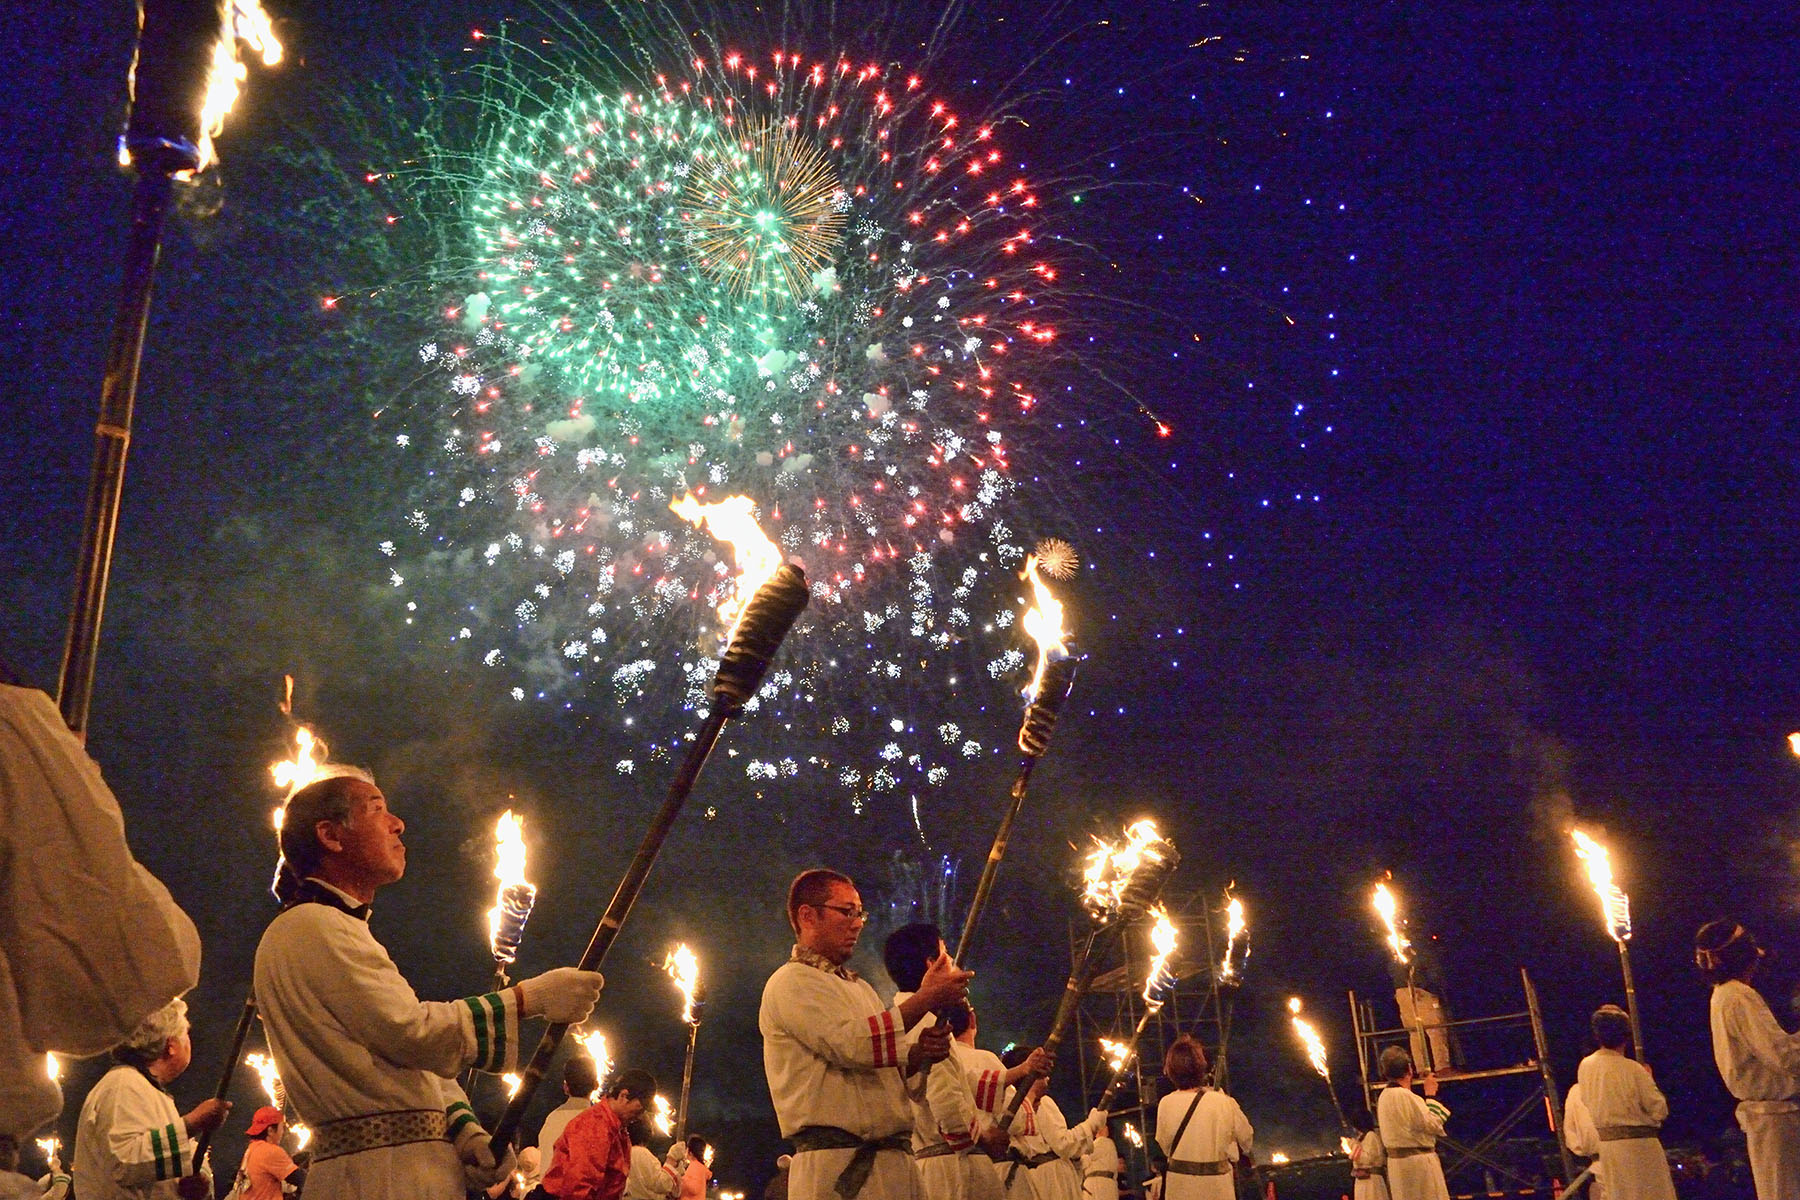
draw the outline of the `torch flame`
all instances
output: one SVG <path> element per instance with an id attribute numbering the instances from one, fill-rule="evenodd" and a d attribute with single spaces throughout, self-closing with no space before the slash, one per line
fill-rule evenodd
<path id="1" fill-rule="evenodd" d="M 1161 843 L 1161 836 L 1153 820 L 1143 819 L 1127 827 L 1123 843 L 1109 842 L 1096 838 L 1096 848 L 1090 853 L 1084 875 L 1083 903 L 1097 912 L 1114 913 L 1120 908 L 1125 885 L 1150 848 Z"/>
<path id="2" fill-rule="evenodd" d="M 1128 1141 L 1136 1148 L 1142 1148 L 1144 1142 L 1141 1134 L 1135 1125 L 1128 1122 L 1123 1127 L 1123 1131 Z"/>
<path id="3" fill-rule="evenodd" d="M 653 1099 L 651 1124 L 662 1136 L 668 1136 L 673 1132 L 675 1113 L 667 1099 L 658 1093 Z"/>
<path id="4" fill-rule="evenodd" d="M 54 1053 L 46 1053 L 46 1073 L 49 1080 L 55 1082 L 59 1080 L 61 1072 L 60 1064 Z"/>
<path id="5" fill-rule="evenodd" d="M 276 66 L 281 60 L 284 49 L 274 34 L 271 19 L 258 0 L 232 0 L 228 23 L 214 46 L 200 115 L 201 135 L 199 150 L 199 166 L 204 168 L 216 160 L 212 139 L 223 131 L 226 117 L 235 103 L 248 76 L 247 66 L 238 59 L 237 43 L 242 42 L 261 57 L 265 66 Z"/>
<path id="6" fill-rule="evenodd" d="M 280 761 L 271 765 L 271 772 L 275 783 L 288 797 L 323 775 L 329 752 L 325 743 L 317 738 L 309 728 L 302 725 L 297 728 L 295 735 L 295 756 L 292 760 Z M 276 828 L 280 828 L 280 815 L 276 819 Z"/>
<path id="7" fill-rule="evenodd" d="M 1285 1152 L 1276 1151 L 1271 1156 L 1270 1161 L 1272 1165 L 1279 1165 L 1291 1162 L 1289 1157 Z"/>
<path id="8" fill-rule="evenodd" d="M 1397 923 L 1397 902 L 1385 883 L 1376 883 L 1372 904 L 1388 930 L 1386 941 L 1397 962 L 1402 965 L 1407 964 L 1410 942 L 1401 931 Z"/>
<path id="9" fill-rule="evenodd" d="M 600 1096 L 613 1065 L 609 1052 L 605 1035 L 598 1031 L 576 1033 L 576 1040 L 593 1061 L 596 1069 L 596 1078 L 601 1082 L 599 1086 L 589 1099 L 596 1099 Z"/>
<path id="10" fill-rule="evenodd" d="M 501 1078 L 508 1089 L 509 1098 L 516 1096 L 522 1084 L 522 1077 L 515 1073 L 504 1073 Z"/>
<path id="11" fill-rule="evenodd" d="M 738 622 L 751 597 L 783 564 L 781 549 L 762 530 L 755 519 L 752 500 L 746 496 L 732 496 L 714 503 L 704 503 L 689 495 L 676 498 L 670 506 L 674 513 L 697 527 L 703 526 L 715 539 L 730 543 L 739 572 L 734 584 L 718 607 L 720 618 L 735 636 Z"/>
<path id="12" fill-rule="evenodd" d="M 1628 898 L 1614 883 L 1608 852 L 1605 847 L 1578 829 L 1572 829 L 1571 833 L 1578 856 L 1586 863 L 1589 879 L 1600 901 L 1603 919 L 1607 924 L 1609 935 L 1616 941 L 1623 942 L 1631 937 L 1631 928 Z"/>
<path id="13" fill-rule="evenodd" d="M 508 808 L 499 818 L 495 826 L 496 860 L 493 876 L 497 881 L 494 907 L 487 911 L 491 950 L 498 958 L 502 923 L 504 916 L 504 901 L 507 888 L 528 885 L 525 876 L 527 851 L 522 838 L 522 818 Z"/>
<path id="14" fill-rule="evenodd" d="M 1324 1079 L 1329 1080 L 1329 1071 L 1324 1043 L 1313 1025 L 1300 1016 L 1301 1002 L 1298 997 L 1292 997 L 1287 1001 L 1293 1026 L 1302 1043 L 1312 1068 Z"/>
<path id="15" fill-rule="evenodd" d="M 1034 553 L 1027 556 L 1022 577 L 1030 583 L 1035 603 L 1023 613 L 1022 622 L 1024 630 L 1037 643 L 1038 651 L 1034 675 L 1023 693 L 1028 704 L 1038 697 L 1049 661 L 1068 657 L 1070 652 L 1066 644 L 1068 633 L 1064 621 L 1063 605 L 1050 591 L 1039 572 L 1039 556 Z"/>
<path id="16" fill-rule="evenodd" d="M 1133 1055 L 1133 1046 L 1127 1042 L 1121 1042 L 1102 1037 L 1099 1042 L 1104 1060 L 1111 1071 L 1116 1074 L 1122 1071 Z"/>
<path id="17" fill-rule="evenodd" d="M 666 954 L 663 968 L 674 982 L 684 999 L 682 1020 L 687 1024 L 695 1024 L 695 1000 L 698 987 L 699 968 L 697 958 L 685 943 L 680 943 Z"/>
<path id="18" fill-rule="evenodd" d="M 1167 965 L 1176 950 L 1178 939 L 1178 931 L 1163 907 L 1159 905 L 1149 911 L 1154 920 L 1151 932 L 1153 953 L 1149 966 L 1143 996 L 1146 1004 L 1155 1010 L 1162 1006 L 1162 1001 L 1157 994 L 1167 981 Z"/>
<path id="19" fill-rule="evenodd" d="M 59 1160 L 60 1141 L 56 1136 L 35 1139 L 37 1146 L 49 1165 L 54 1169 L 60 1165 Z"/>
<path id="20" fill-rule="evenodd" d="M 271 1105 L 279 1109 L 285 1109 L 285 1092 L 272 1057 L 257 1053 L 252 1053 L 245 1056 L 244 1063 L 256 1072 Z"/>
<path id="21" fill-rule="evenodd" d="M 1227 942 L 1219 973 L 1221 979 L 1228 980 L 1234 978 L 1237 972 L 1234 963 L 1235 950 L 1237 942 L 1247 928 L 1244 907 L 1240 899 L 1230 895 L 1227 906 Z"/>

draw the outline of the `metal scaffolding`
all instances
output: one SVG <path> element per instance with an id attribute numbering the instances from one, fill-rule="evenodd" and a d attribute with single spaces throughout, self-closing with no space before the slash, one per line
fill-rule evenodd
<path id="1" fill-rule="evenodd" d="M 1460 1045 L 1470 1067 L 1438 1071 L 1440 1084 L 1483 1099 L 1491 1105 L 1513 1103 L 1490 1123 L 1481 1137 L 1471 1143 L 1447 1137 L 1438 1140 L 1444 1151 L 1446 1180 L 1481 1168 L 1487 1173 L 1472 1191 L 1492 1190 L 1492 1178 L 1501 1177 L 1514 1187 L 1539 1188 L 1542 1181 L 1529 1176 L 1496 1154 L 1503 1141 L 1541 1102 L 1548 1129 L 1558 1146 L 1564 1182 L 1574 1178 L 1573 1162 L 1562 1136 L 1562 1100 L 1551 1066 L 1537 992 L 1526 969 L 1519 970 L 1525 1009 L 1489 1017 L 1385 1027 L 1376 1022 L 1373 1003 L 1351 991 L 1348 995 L 1365 1102 L 1373 1109 L 1378 1093 L 1388 1084 L 1374 1076 L 1376 1062 L 1385 1046 L 1432 1040 L 1436 1034 Z"/>
<path id="2" fill-rule="evenodd" d="M 1223 893 L 1165 896 L 1165 908 L 1179 935 L 1179 949 L 1168 968 L 1173 980 L 1161 993 L 1162 1006 L 1149 1015 L 1120 1093 L 1128 1102 L 1113 1101 L 1111 1113 L 1146 1134 L 1146 1109 L 1156 1101 L 1155 1085 L 1167 1047 L 1184 1032 L 1202 1042 L 1212 1064 L 1213 1085 L 1228 1091 L 1228 1059 L 1232 1008 L 1247 942 L 1240 949 L 1236 978 L 1221 981 L 1219 966 L 1224 957 L 1223 924 L 1230 888 Z M 1151 954 L 1148 921 L 1129 928 L 1114 951 L 1119 961 L 1096 978 L 1077 1014 L 1077 1050 L 1083 1099 L 1091 1105 L 1112 1081 L 1113 1072 L 1099 1045 L 1101 1037 L 1126 1042 L 1145 1015 L 1145 970 Z M 1149 1169 L 1143 1148 L 1118 1138 L 1118 1148 L 1127 1177 L 1142 1177 Z M 1071 923 L 1071 956 L 1078 954 L 1088 931 L 1087 925 Z"/>

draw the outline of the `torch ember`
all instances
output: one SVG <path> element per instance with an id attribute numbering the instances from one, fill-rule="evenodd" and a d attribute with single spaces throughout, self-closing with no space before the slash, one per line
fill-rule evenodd
<path id="1" fill-rule="evenodd" d="M 1572 829 L 1571 833 L 1578 856 L 1585 862 L 1589 879 L 1601 904 L 1602 914 L 1610 936 L 1618 943 L 1631 938 L 1631 924 L 1628 898 L 1615 884 L 1610 863 L 1608 849 L 1578 829 Z"/>
<path id="2" fill-rule="evenodd" d="M 525 880 L 526 850 L 522 837 L 522 819 L 508 809 L 496 823 L 496 863 L 493 875 L 498 882 L 495 905 L 488 913 L 491 954 L 500 968 L 515 961 L 525 925 L 534 906 L 537 888 Z"/>

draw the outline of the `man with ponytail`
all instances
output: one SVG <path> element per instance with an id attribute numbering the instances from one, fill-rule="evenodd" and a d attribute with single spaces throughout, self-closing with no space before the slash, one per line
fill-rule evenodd
<path id="1" fill-rule="evenodd" d="M 420 1001 L 369 928 L 370 907 L 378 889 L 401 879 L 406 868 L 405 827 L 367 771 L 342 768 L 297 790 L 286 803 L 280 838 L 282 858 L 273 890 L 284 907 L 263 936 L 256 955 L 254 989 L 269 1045 L 295 1111 L 315 1131 L 306 1190 L 309 1200 L 463 1200 L 466 1187 L 483 1189 L 505 1178 L 514 1165 L 511 1152 L 498 1162 L 455 1077 L 467 1067 L 499 1073 L 514 1064 L 520 1019 L 538 1016 L 570 1024 L 587 1018 L 602 987 L 599 973 L 560 968 L 500 992 L 443 1002 Z"/>

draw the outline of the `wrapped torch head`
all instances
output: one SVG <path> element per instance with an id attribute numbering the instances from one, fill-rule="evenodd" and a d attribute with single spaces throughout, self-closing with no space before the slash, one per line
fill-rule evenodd
<path id="1" fill-rule="evenodd" d="M 1143 847 L 1139 862 L 1131 871 L 1120 893 L 1119 906 L 1119 919 L 1134 920 L 1145 916 L 1149 908 L 1157 902 L 1164 887 L 1181 859 L 1173 843 L 1166 840 L 1158 840 Z"/>
<path id="2" fill-rule="evenodd" d="M 525 926 L 534 905 L 537 890 L 534 884 L 522 882 L 508 885 L 502 889 L 499 899 L 499 922 L 493 936 L 491 949 L 496 963 L 509 964 L 515 961 Z"/>
<path id="3" fill-rule="evenodd" d="M 1040 757 L 1046 752 L 1059 714 L 1070 693 L 1077 668 L 1078 657 L 1072 651 L 1068 656 L 1047 663 L 1038 693 L 1027 707 L 1018 737 L 1020 751 L 1033 758 Z"/>
<path id="4" fill-rule="evenodd" d="M 712 688 L 718 701 L 731 713 L 741 709 L 753 697 L 779 646 L 808 602 L 808 587 L 803 571 L 792 563 L 785 563 L 757 589 L 747 604 L 721 660 Z"/>

